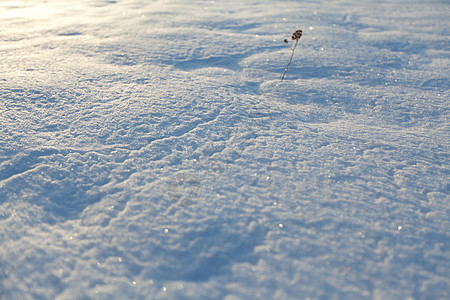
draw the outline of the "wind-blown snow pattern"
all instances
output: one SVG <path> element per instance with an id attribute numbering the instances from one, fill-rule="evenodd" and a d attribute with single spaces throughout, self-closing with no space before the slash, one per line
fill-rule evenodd
<path id="1" fill-rule="evenodd" d="M 450 4 L 446 1 L 247 1 L 161 0 L 73 1 L 0 1 L 0 299 L 450 299 L 449 121 Z M 299 28 L 304 31 L 285 79 L 280 80 L 292 51 L 283 41 Z"/>

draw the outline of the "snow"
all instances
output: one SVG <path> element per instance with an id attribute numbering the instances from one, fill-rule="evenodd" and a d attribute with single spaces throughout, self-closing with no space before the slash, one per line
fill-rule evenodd
<path id="1" fill-rule="evenodd" d="M 267 1 L 198 1 L 164 0 L 72 1 L 0 1 L 0 299 L 446 299 L 450 298 L 449 145 L 449 3 L 445 1 Z M 285 79 L 280 81 L 292 50 L 282 41 L 298 29 L 304 30 Z"/>

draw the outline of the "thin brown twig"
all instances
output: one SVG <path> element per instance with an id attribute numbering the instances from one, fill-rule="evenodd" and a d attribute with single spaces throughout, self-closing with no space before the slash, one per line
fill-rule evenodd
<path id="1" fill-rule="evenodd" d="M 293 58 L 294 52 L 302 35 L 302 30 L 296 30 L 292 35 L 291 39 L 296 41 L 294 47 L 293 47 L 290 45 L 292 52 L 290 59 L 287 66 L 286 67 L 282 77 L 281 80 L 283 80 L 289 67 L 291 63 Z M 283 42 L 288 43 L 288 41 L 286 38 Z"/>

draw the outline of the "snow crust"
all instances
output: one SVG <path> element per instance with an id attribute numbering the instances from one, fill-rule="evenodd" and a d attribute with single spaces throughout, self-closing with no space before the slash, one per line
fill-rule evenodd
<path id="1" fill-rule="evenodd" d="M 449 111 L 450 6 L 447 1 L 236 1 L 128 0 L 108 1 L 0 1 L 0 299 L 450 299 L 449 168 Z M 304 32 L 285 80 L 280 81 L 291 51 L 283 41 L 299 28 Z"/>

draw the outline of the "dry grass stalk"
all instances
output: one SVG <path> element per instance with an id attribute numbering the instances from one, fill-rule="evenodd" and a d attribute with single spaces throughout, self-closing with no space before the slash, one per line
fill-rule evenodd
<path id="1" fill-rule="evenodd" d="M 292 52 L 290 59 L 287 66 L 286 67 L 283 75 L 281 79 L 282 80 L 283 80 L 290 65 L 292 61 L 295 49 L 296 49 L 298 42 L 302 36 L 302 30 L 297 30 L 292 34 L 291 38 L 294 42 L 295 40 L 295 45 L 292 47 L 289 43 L 288 39 L 284 39 L 284 42 L 288 44 L 291 48 Z"/>

